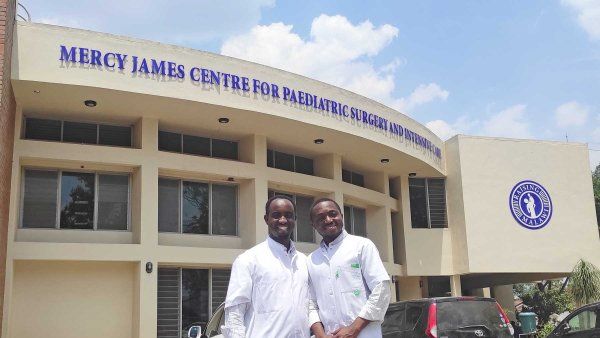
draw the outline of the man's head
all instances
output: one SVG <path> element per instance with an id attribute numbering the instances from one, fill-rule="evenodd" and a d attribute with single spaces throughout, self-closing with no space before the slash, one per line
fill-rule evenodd
<path id="1" fill-rule="evenodd" d="M 323 238 L 326 243 L 333 241 L 336 238 L 342 233 L 344 226 L 343 219 L 343 215 L 339 204 L 332 199 L 328 198 L 322 198 L 315 201 L 312 205 L 310 211 L 310 217 L 312 225 Z"/>
<path id="2" fill-rule="evenodd" d="M 280 243 L 288 242 L 295 227 L 296 220 L 295 207 L 293 200 L 286 196 L 282 195 L 275 195 L 267 200 L 265 207 L 265 212 L 264 219 L 268 227 L 269 236 Z"/>

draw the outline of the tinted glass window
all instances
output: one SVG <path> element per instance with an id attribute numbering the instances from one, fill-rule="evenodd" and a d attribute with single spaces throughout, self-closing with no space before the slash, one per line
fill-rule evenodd
<path id="1" fill-rule="evenodd" d="M 302 242 L 315 242 L 314 234 L 314 230 L 311 224 L 309 213 L 310 212 L 310 208 L 313 202 L 313 197 L 296 196 L 296 209 L 297 219 L 296 223 L 297 241 Z"/>
<path id="2" fill-rule="evenodd" d="M 108 125 L 99 125 L 99 144 L 104 145 L 131 147 L 132 143 L 131 142 L 131 127 L 116 126 Z"/>
<path id="3" fill-rule="evenodd" d="M 189 182 L 184 181 L 182 187 L 182 232 L 185 233 L 208 234 L 209 214 L 208 184 L 205 183 Z"/>
<path id="4" fill-rule="evenodd" d="M 428 228 L 427 203 L 426 191 L 425 186 L 425 179 L 409 179 L 409 184 L 410 206 L 411 214 L 412 228 Z"/>
<path id="5" fill-rule="evenodd" d="M 273 150 L 268 149 L 267 152 L 267 166 L 270 167 L 274 167 L 274 161 L 273 154 Z"/>
<path id="6" fill-rule="evenodd" d="M 423 312 L 423 308 L 419 305 L 417 304 L 408 304 L 406 310 L 405 330 L 413 330 L 419 321 Z"/>
<path id="7" fill-rule="evenodd" d="M 61 121 L 31 118 L 27 118 L 25 122 L 25 139 L 43 140 L 56 141 L 61 141 Z"/>
<path id="8" fill-rule="evenodd" d="M 446 214 L 445 181 L 446 180 L 440 179 L 428 179 L 428 187 L 429 209 L 429 214 L 430 218 L 431 228 L 443 228 L 447 227 Z"/>
<path id="9" fill-rule="evenodd" d="M 489 328 L 498 328 L 502 323 L 499 311 L 495 302 L 483 301 L 451 301 L 447 302 L 441 302 L 437 303 L 437 316 L 438 330 L 441 331 L 451 330 L 466 326 L 476 326 L 483 325 Z"/>
<path id="10" fill-rule="evenodd" d="M 589 330 L 596 328 L 600 328 L 600 326 L 597 326 L 597 313 L 592 310 L 587 310 L 581 312 L 575 316 L 571 318 L 568 322 L 570 328 L 569 332 L 573 332 Z"/>
<path id="11" fill-rule="evenodd" d="M 69 142 L 87 144 L 97 144 L 97 136 L 98 128 L 96 124 L 73 122 L 69 122 L 65 121 L 63 125 L 63 142 Z"/>
<path id="12" fill-rule="evenodd" d="M 179 232 L 179 204 L 180 198 L 179 181 L 169 179 L 159 178 L 158 185 L 158 224 L 159 232 Z"/>
<path id="13" fill-rule="evenodd" d="M 238 160 L 238 146 L 237 142 L 229 141 L 222 140 L 212 139 L 212 156 L 215 157 L 229 159 Z"/>
<path id="14" fill-rule="evenodd" d="M 355 185 L 359 186 L 364 187 L 364 176 L 360 174 L 352 172 L 352 183 Z"/>
<path id="15" fill-rule="evenodd" d="M 344 206 L 343 209 L 344 209 L 344 213 L 343 217 L 345 230 L 349 233 L 352 233 L 352 227 L 353 217 L 351 208 L 348 206 Z"/>
<path id="16" fill-rule="evenodd" d="M 127 230 L 128 218 L 128 198 L 129 176 L 125 175 L 107 175 L 103 174 L 99 176 L 98 199 L 98 213 L 97 228 L 109 230 Z"/>
<path id="17" fill-rule="evenodd" d="M 406 307 L 405 304 L 400 303 L 398 304 L 390 305 L 387 312 L 386 312 L 384 321 L 382 324 L 383 337 L 387 337 L 391 338 L 394 337 L 398 337 L 401 331 L 405 330 L 404 326 L 405 320 L 405 311 Z"/>
<path id="18" fill-rule="evenodd" d="M 295 156 L 295 171 L 299 173 L 310 175 L 314 174 L 313 164 L 313 160 L 311 159 L 299 156 Z"/>
<path id="19" fill-rule="evenodd" d="M 227 269 L 212 269 L 212 309 L 211 313 L 213 313 L 218 307 L 221 304 L 225 301 L 228 286 L 231 272 L 231 270 Z"/>
<path id="20" fill-rule="evenodd" d="M 27 170 L 25 172 L 24 184 L 23 211 L 22 227 L 27 228 L 56 228 L 56 221 L 58 182 L 58 173 L 54 171 Z"/>
<path id="21" fill-rule="evenodd" d="M 60 228 L 77 229 L 93 229 L 94 211 L 95 175 L 87 173 L 77 173 L 63 172 L 61 179 L 61 200 L 60 223 Z"/>
<path id="22" fill-rule="evenodd" d="M 213 200 L 212 209 L 212 233 L 220 235 L 236 235 L 237 231 L 237 187 L 232 185 L 222 185 L 212 184 L 212 196 Z"/>
<path id="23" fill-rule="evenodd" d="M 163 151 L 180 152 L 182 151 L 181 138 L 181 134 L 174 133 L 162 131 L 159 131 L 158 149 Z"/>
<path id="24" fill-rule="evenodd" d="M 210 139 L 201 137 L 187 135 L 183 135 L 183 153 L 197 155 L 206 156 L 210 156 Z"/>
<path id="25" fill-rule="evenodd" d="M 280 169 L 290 171 L 294 171 L 294 159 L 293 155 L 288 154 L 280 152 L 274 151 L 274 167 Z"/>
<path id="26" fill-rule="evenodd" d="M 365 237 L 367 236 L 366 225 L 366 213 L 365 209 L 358 208 L 354 207 L 353 210 L 353 227 L 354 233 L 352 234 Z"/>
<path id="27" fill-rule="evenodd" d="M 182 269 L 181 300 L 181 328 L 183 333 L 186 333 L 190 326 L 195 325 L 200 325 L 205 326 L 209 318 L 208 307 L 209 295 L 209 270 L 193 269 Z"/>
<path id="28" fill-rule="evenodd" d="M 350 183 L 352 183 L 352 173 L 350 171 L 342 169 L 342 178 L 343 182 Z"/>

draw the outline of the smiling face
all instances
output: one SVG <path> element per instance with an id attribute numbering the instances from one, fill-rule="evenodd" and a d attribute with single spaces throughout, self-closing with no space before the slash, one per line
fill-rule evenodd
<path id="1" fill-rule="evenodd" d="M 281 199 L 276 199 L 271 202 L 268 208 L 268 213 L 263 217 L 268 227 L 269 236 L 278 242 L 283 244 L 288 243 L 295 227 L 296 220 L 294 206 L 289 200 L 280 198 Z"/>
<path id="2" fill-rule="evenodd" d="M 339 236 L 342 232 L 344 227 L 343 216 L 340 209 L 331 201 L 326 200 L 315 205 L 311 210 L 311 214 L 310 214 L 312 225 L 323 238 L 326 243 L 329 243 Z"/>

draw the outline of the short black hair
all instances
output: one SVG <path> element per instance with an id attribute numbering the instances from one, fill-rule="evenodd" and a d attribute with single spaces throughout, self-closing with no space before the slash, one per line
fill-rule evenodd
<path id="1" fill-rule="evenodd" d="M 336 207 L 340 213 L 340 214 L 344 214 L 343 213 L 339 204 L 334 200 L 330 198 L 326 197 L 322 198 L 320 198 L 314 201 L 311 206 L 309 210 L 309 216 L 312 221 L 312 212 L 314 207 L 318 204 L 324 202 L 332 202 Z"/>
<path id="2" fill-rule="evenodd" d="M 269 209 L 272 202 L 278 199 L 283 199 L 288 201 L 292 204 L 294 211 L 294 215 L 296 215 L 296 205 L 294 201 L 289 196 L 283 195 L 274 195 L 268 199 L 265 205 L 265 215 L 268 215 L 269 213 Z"/>

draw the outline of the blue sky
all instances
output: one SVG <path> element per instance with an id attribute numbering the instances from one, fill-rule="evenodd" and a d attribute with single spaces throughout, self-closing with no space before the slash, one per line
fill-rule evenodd
<path id="1" fill-rule="evenodd" d="M 426 125 L 445 140 L 455 133 L 550 140 L 585 142 L 589 144 L 591 168 L 600 163 L 600 0 L 462 1 L 312 1 L 251 0 L 207 1 L 160 0 L 156 1 L 107 0 L 100 3 L 90 0 L 64 1 L 22 0 L 35 21 L 119 34 L 186 46 L 250 60 L 309 76 L 356 92 L 380 101 Z"/>

